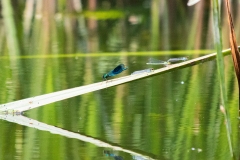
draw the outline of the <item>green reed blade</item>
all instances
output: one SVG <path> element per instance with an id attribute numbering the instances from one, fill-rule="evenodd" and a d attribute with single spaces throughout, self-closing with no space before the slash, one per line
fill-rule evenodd
<path id="1" fill-rule="evenodd" d="M 226 102 L 227 102 L 227 98 L 225 85 L 224 72 L 224 66 L 222 50 L 222 40 L 221 29 L 220 16 L 220 12 L 219 7 L 218 0 L 214 0 L 212 1 L 213 23 L 213 28 L 215 47 L 217 51 L 217 62 L 218 74 L 220 85 L 221 97 L 222 105 L 224 108 L 226 113 L 224 115 L 226 122 L 226 127 L 229 145 L 230 152 L 233 157 L 232 141 L 231 140 L 231 126 L 228 113 L 228 108 Z"/>

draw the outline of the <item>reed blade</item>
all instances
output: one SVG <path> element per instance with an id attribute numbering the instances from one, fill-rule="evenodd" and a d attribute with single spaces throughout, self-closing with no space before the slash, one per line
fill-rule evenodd
<path id="1" fill-rule="evenodd" d="M 221 31 L 220 10 L 219 1 L 217 0 L 212 0 L 213 9 L 212 7 L 213 13 L 213 17 L 214 35 L 215 47 L 217 51 L 217 65 L 220 85 L 221 97 L 222 105 L 225 110 L 226 115 L 225 113 L 226 129 L 228 142 L 229 146 L 229 150 L 231 155 L 232 158 L 234 154 L 233 152 L 232 133 L 231 129 L 231 125 L 229 116 L 228 111 L 227 96 L 226 92 L 225 83 L 224 67 L 223 56 L 221 52 L 222 48 L 222 36 Z"/>
<path id="2" fill-rule="evenodd" d="M 135 74 L 109 80 L 95 83 L 87 85 L 69 89 L 64 90 L 50 93 L 33 97 L 28 98 L 4 104 L 0 104 L 0 114 L 4 113 L 5 114 L 10 114 L 17 113 L 25 111 L 42 106 L 59 101 L 77 96 L 95 91 L 103 89 L 130 82 L 156 75 L 162 74 L 183 68 L 188 67 L 208 61 L 214 59 L 217 55 L 217 53 L 214 53 L 210 54 L 193 59 L 183 62 L 175 64 L 169 65 L 169 66 L 147 72 L 140 74 Z M 230 53 L 230 49 L 225 50 L 221 51 L 223 55 L 229 55 Z"/>

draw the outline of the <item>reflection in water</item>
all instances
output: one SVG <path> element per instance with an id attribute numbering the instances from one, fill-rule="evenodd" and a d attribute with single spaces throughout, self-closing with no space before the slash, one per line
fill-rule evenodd
<path id="1" fill-rule="evenodd" d="M 113 151 L 105 150 L 104 151 L 105 156 L 109 157 L 113 157 L 114 159 L 115 160 L 123 160 L 125 159 L 121 156 L 114 154 Z M 132 156 L 132 160 L 150 160 L 145 157 L 137 155 L 130 155 Z"/>
<path id="2" fill-rule="evenodd" d="M 104 154 L 107 156 L 115 158 L 113 159 L 116 160 L 122 160 L 124 159 L 120 156 L 116 155 L 110 151 L 106 150 L 104 150 Z"/>
<path id="3" fill-rule="evenodd" d="M 18 141 L 22 134 L 22 142 L 29 141 L 29 144 L 23 143 L 22 149 L 24 153 L 20 155 L 25 159 L 25 153 L 29 154 L 28 157 L 32 157 L 32 152 L 27 151 L 35 145 L 45 152 L 49 156 L 56 150 L 64 156 L 69 154 L 67 148 L 74 148 L 72 151 L 79 155 L 79 150 L 88 151 L 83 159 L 89 156 L 97 157 L 102 156 L 102 147 L 118 151 L 122 158 L 127 159 L 133 159 L 133 157 L 140 159 L 136 153 L 142 158 L 147 155 L 153 159 L 161 159 L 178 160 L 180 156 L 186 159 L 191 159 L 195 156 L 205 159 L 229 159 L 229 152 L 222 112 L 221 114 L 219 110 L 219 88 L 215 72 L 216 68 L 214 60 L 200 65 L 199 65 L 170 72 L 160 75 L 105 89 L 55 103 L 31 110 L 26 112 L 29 117 L 40 120 L 38 121 L 21 116 L 2 115 L 3 119 L 8 118 L 9 121 L 20 124 L 23 121 L 27 121 L 23 124 L 19 125 L 14 125 L 5 121 L 0 121 L 2 137 L 0 143 L 5 145 L 16 146 L 14 141 L 9 142 L 5 140 L 11 137 L 16 141 L 14 131 L 21 127 L 21 134 L 17 133 Z M 40 81 L 40 79 L 32 79 L 33 73 L 28 71 L 19 74 L 33 87 L 30 92 L 27 87 L 20 88 L 17 99 L 23 98 L 73 87 L 81 86 L 98 81 L 105 84 L 99 76 L 104 73 L 104 66 L 95 66 L 95 64 L 103 64 L 104 60 L 100 60 L 99 57 L 87 57 L 92 60 L 90 64 L 81 68 L 75 66 L 80 66 L 85 59 L 79 57 L 77 60 L 73 58 L 29 59 L 23 60 L 23 67 L 32 62 L 32 63 L 44 61 L 49 67 L 40 68 L 32 66 L 34 70 L 46 73 L 42 78 L 44 85 L 38 86 L 39 83 L 35 84 L 35 80 Z M 239 91 L 235 88 L 233 68 L 228 63 L 227 70 L 228 76 L 226 80 L 229 89 L 228 93 L 231 95 L 230 104 L 230 110 L 234 141 L 234 150 L 237 150 L 236 143 L 236 139 L 238 122 L 235 105 L 238 101 L 238 97 L 234 95 Z M 139 69 L 148 66 L 145 63 L 146 57 L 136 57 L 126 56 L 127 62 L 130 62 L 133 58 L 138 64 L 128 63 L 129 68 L 125 73 L 131 73 Z M 4 98 L 6 91 L 3 86 L 1 90 L 1 102 L 6 102 Z M 15 150 L 9 150 L 7 146 L 3 151 L 15 156 Z M 110 62 L 114 61 L 117 57 L 108 57 Z M 57 144 L 49 143 L 52 139 L 56 140 Z M 70 90 L 71 94 L 76 93 L 76 90 Z M 81 145 L 85 142 L 93 145 Z M 80 131 L 81 134 L 72 132 L 70 131 Z M 129 77 L 142 76 L 138 74 Z M 97 151 L 93 150 L 91 146 L 94 146 Z M 36 92 L 42 88 L 43 92 Z M 82 70 L 75 70 L 71 68 L 77 68 Z M 0 79 L 5 84 L 4 78 Z M 229 56 L 225 60 L 231 60 Z M 42 129 L 48 132 L 41 132 Z M 90 136 L 97 137 L 98 139 L 90 137 Z M 159 57 L 161 60 L 165 57 Z M 67 150 L 64 152 L 59 152 L 63 150 Z M 61 70 L 60 74 L 57 69 Z M 154 72 L 158 70 L 154 68 Z M 184 82 L 183 86 L 180 82 Z M 60 128 L 51 125 L 59 126 Z M 132 153 L 133 150 L 137 152 Z M 71 137 L 71 139 L 65 137 Z"/>
<path id="4" fill-rule="evenodd" d="M 87 136 L 76 133 L 60 128 L 50 125 L 31 119 L 21 115 L 12 115 L 4 114 L 6 115 L 0 114 L 0 119 L 5 120 L 9 122 L 11 122 L 32 128 L 34 128 L 40 130 L 51 132 L 52 134 L 56 134 L 70 138 L 78 139 L 79 140 L 93 144 L 100 147 L 111 148 L 115 150 L 116 150 L 132 154 L 140 157 L 144 157 L 150 160 L 153 159 L 149 157 L 133 151 L 125 149 L 119 146 L 113 145 L 97 139 L 92 137 Z M 117 156 L 106 151 L 105 154 L 115 158 L 117 160 L 121 160 L 122 157 L 121 156 Z"/>

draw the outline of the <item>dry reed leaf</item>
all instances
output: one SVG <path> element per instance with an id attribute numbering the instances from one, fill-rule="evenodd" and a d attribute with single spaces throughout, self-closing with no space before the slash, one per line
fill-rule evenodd
<path id="1" fill-rule="evenodd" d="M 238 80 L 238 84 L 240 84 L 240 55 L 236 41 L 235 33 L 234 31 L 234 27 L 231 14 L 230 9 L 230 5 L 229 0 L 226 0 L 226 4 L 228 17 L 228 22 L 230 30 L 230 40 L 231 52 L 234 64 L 234 66 L 236 74 Z"/>

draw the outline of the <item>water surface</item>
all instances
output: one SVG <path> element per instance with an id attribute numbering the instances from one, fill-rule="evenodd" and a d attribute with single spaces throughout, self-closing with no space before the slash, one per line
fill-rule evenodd
<path id="1" fill-rule="evenodd" d="M 220 104 L 219 98 L 220 94 L 216 71 L 216 64 L 214 60 L 194 66 L 109 88 L 51 104 L 24 112 L 25 116 L 47 124 L 61 128 L 65 130 L 89 137 L 95 138 L 113 146 L 119 146 L 125 149 L 153 159 L 199 159 L 229 159 L 230 155 L 223 115 L 219 108 Z M 143 57 L 122 56 L 120 57 L 107 57 L 110 62 L 108 66 L 101 66 L 105 59 L 98 57 L 88 57 L 24 59 L 19 60 L 22 66 L 28 66 L 25 71 L 18 71 L 16 75 L 18 81 L 11 81 L 5 78 L 5 85 L 0 95 L 2 103 L 30 97 L 65 89 L 102 81 L 102 74 L 120 61 L 130 68 L 117 76 L 118 77 L 130 74 L 135 70 L 146 68 L 147 56 Z M 139 156 L 123 151 L 119 151 L 110 147 L 100 147 L 90 142 L 48 132 L 2 120 L 0 121 L 1 129 L 1 159 L 113 159 L 120 155 L 123 159 L 133 159 Z M 238 102 L 235 78 L 232 65 L 228 64 L 226 68 L 226 79 L 229 92 L 229 103 L 233 137 L 233 147 L 236 152 L 238 148 L 237 139 L 238 124 L 236 108 Z M 1 60 L 2 68 L 11 68 L 6 60 Z M 26 82 L 25 86 L 18 85 L 22 81 Z M 164 59 L 165 57 L 157 56 L 157 58 Z M 225 60 L 230 61 L 230 55 Z M 83 60 L 87 63 L 82 65 Z M 37 79 L 36 75 L 42 76 Z"/>

